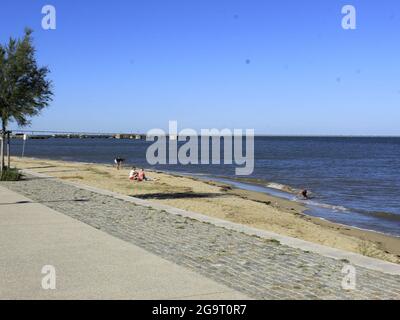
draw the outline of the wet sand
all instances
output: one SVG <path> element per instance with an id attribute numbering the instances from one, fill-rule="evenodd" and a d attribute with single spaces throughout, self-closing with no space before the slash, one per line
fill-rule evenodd
<path id="1" fill-rule="evenodd" d="M 148 200 L 165 204 L 242 224 L 317 243 L 336 248 L 350 251 L 396 263 L 400 263 L 400 238 L 389 236 L 375 232 L 362 230 L 334 223 L 304 214 L 305 208 L 302 204 L 262 193 L 234 188 L 228 184 L 217 182 L 200 180 L 194 177 L 155 171 L 148 171 L 147 175 L 154 180 L 143 182 L 137 182 L 128 180 L 129 168 L 118 170 L 109 165 L 48 160 L 27 158 L 12 158 L 12 165 L 22 169 L 28 169 L 56 177 L 63 180 L 76 182 Z"/>

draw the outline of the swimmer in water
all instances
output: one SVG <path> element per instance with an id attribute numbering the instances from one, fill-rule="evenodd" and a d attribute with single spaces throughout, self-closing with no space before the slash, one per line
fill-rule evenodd
<path id="1" fill-rule="evenodd" d="M 305 190 L 301 191 L 301 195 L 302 195 L 304 199 L 308 200 L 309 198 L 308 194 L 308 190 L 304 189 Z"/>

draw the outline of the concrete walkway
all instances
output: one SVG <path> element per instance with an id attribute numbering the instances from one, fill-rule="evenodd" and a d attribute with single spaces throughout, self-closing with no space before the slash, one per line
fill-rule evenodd
<path id="1" fill-rule="evenodd" d="M 39 203 L 35 203 L 27 198 L 0 186 L 0 299 L 249 299 L 245 295 L 187 269 L 148 252 L 130 243 L 123 241 L 72 218 L 51 209 Z M 40 272 L 45 264 L 54 266 L 56 273 L 56 290 L 46 290 L 42 288 L 42 278 L 46 276 Z"/>

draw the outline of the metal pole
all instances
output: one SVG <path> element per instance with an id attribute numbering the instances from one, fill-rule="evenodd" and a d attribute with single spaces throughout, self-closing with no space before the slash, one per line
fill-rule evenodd
<path id="1" fill-rule="evenodd" d="M 27 138 L 27 134 L 24 134 L 23 137 L 23 145 L 21 158 L 25 157 L 24 156 L 25 149 L 25 145 Z"/>
<path id="2" fill-rule="evenodd" d="M 7 132 L 7 168 L 10 169 L 10 132 Z"/>
<path id="3" fill-rule="evenodd" d="M 1 135 L 0 140 L 1 138 L 0 155 L 1 160 L 0 158 L 1 165 L 0 163 L 0 169 L 1 173 L 3 173 L 4 167 L 4 139 L 5 135 L 4 135 L 3 131 L 1 131 Z"/>

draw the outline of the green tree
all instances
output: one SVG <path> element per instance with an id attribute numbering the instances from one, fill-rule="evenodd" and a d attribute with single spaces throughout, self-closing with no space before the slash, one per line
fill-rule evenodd
<path id="1" fill-rule="evenodd" d="M 3 45 L 0 44 L 0 107 L 1 129 L 1 138 L 0 157 L 1 159 L 0 168 L 2 172 L 5 167 L 4 143 L 8 136 L 7 131 L 10 122 L 15 122 L 22 127 L 30 124 L 30 117 L 38 115 L 43 108 L 49 105 L 53 95 L 52 90 L 52 83 L 47 78 L 49 71 L 48 67 L 39 67 L 36 60 L 34 47 L 32 37 L 32 30 L 26 29 L 23 37 L 19 39 L 10 38 L 7 44 Z"/>

